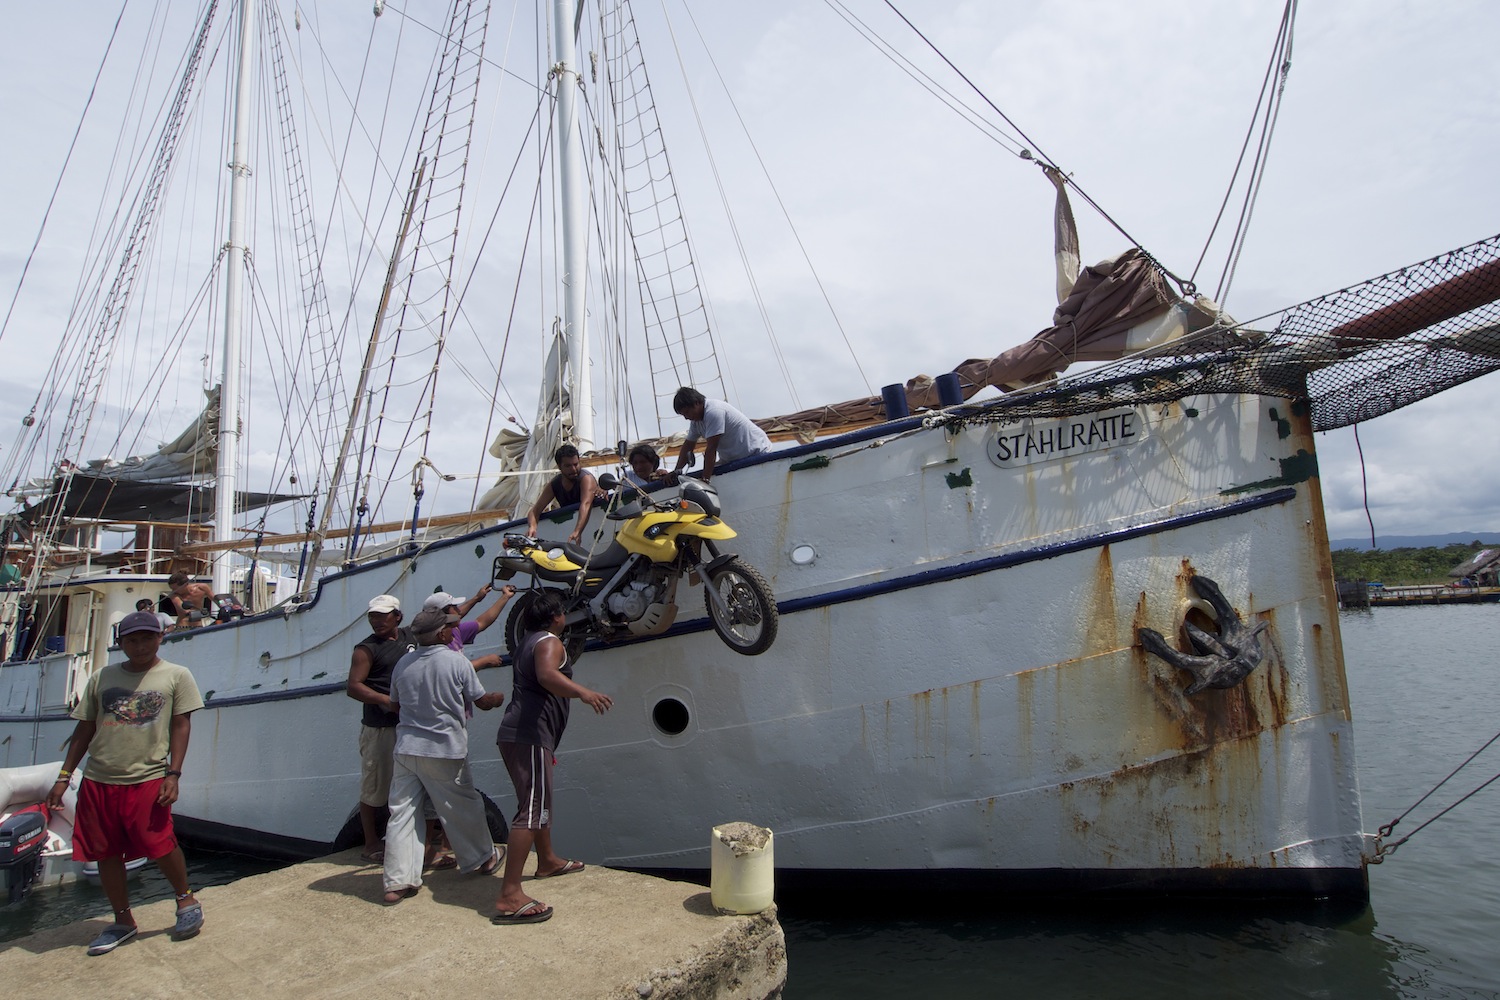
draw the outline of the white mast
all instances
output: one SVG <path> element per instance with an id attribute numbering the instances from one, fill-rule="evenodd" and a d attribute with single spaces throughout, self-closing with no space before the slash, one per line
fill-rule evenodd
<path id="1" fill-rule="evenodd" d="M 552 71 L 557 83 L 556 134 L 559 141 L 560 186 L 562 199 L 564 290 L 563 334 L 567 344 L 571 382 L 570 405 L 574 431 L 579 449 L 585 453 L 594 447 L 591 385 L 585 316 L 586 236 L 587 219 L 582 176 L 583 148 L 576 117 L 576 96 L 579 80 L 575 48 L 574 0 L 553 0 L 555 64 Z"/>
<path id="2" fill-rule="evenodd" d="M 255 33 L 255 0 L 240 0 L 239 60 L 235 86 L 235 109 L 230 167 L 231 175 L 230 207 L 226 255 L 225 321 L 219 427 L 214 541 L 221 542 L 233 541 L 234 502 L 238 486 L 237 458 L 240 434 L 240 381 L 245 267 L 249 254 L 245 222 L 249 166 L 248 153 Z M 212 575 L 214 594 L 229 593 L 233 555 L 227 550 L 215 554 Z"/>

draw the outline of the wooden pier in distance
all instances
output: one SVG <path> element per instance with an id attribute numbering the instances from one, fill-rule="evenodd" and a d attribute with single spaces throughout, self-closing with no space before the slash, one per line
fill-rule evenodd
<path id="1" fill-rule="evenodd" d="M 1368 605 L 1373 608 L 1444 604 L 1467 604 L 1500 603 L 1500 587 L 1482 586 L 1457 586 L 1448 584 L 1372 587 L 1369 592 Z"/>

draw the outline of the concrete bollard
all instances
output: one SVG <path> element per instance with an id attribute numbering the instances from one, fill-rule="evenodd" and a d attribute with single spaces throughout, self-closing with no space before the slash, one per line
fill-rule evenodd
<path id="1" fill-rule="evenodd" d="M 711 846 L 711 903 L 719 912 L 729 914 L 749 914 L 758 913 L 770 907 L 774 900 L 774 843 L 772 830 L 743 822 L 736 822 L 713 827 Z"/>

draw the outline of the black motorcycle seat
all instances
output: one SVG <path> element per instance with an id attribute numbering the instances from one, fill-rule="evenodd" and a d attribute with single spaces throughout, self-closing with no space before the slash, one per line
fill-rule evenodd
<path id="1" fill-rule="evenodd" d="M 628 551 L 612 538 L 610 544 L 601 551 L 596 551 L 591 554 L 588 548 L 568 542 L 563 543 L 562 548 L 569 559 L 591 570 L 615 568 L 623 564 L 629 556 Z"/>

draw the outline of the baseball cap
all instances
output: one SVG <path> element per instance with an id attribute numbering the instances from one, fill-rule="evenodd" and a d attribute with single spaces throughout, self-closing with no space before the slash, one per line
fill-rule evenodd
<path id="1" fill-rule="evenodd" d="M 450 606 L 463 604 L 465 599 L 445 592 L 440 591 L 427 597 L 423 603 L 424 610 L 443 610 Z"/>
<path id="2" fill-rule="evenodd" d="M 159 634 L 163 631 L 161 621 L 154 612 L 137 611 L 124 616 L 119 622 L 116 632 L 117 637 L 123 637 L 134 632 L 149 631 Z"/>
<path id="3" fill-rule="evenodd" d="M 444 608 L 426 608 L 416 615 L 410 626 L 413 633 L 420 637 L 435 634 L 446 625 L 458 623 L 461 619 L 456 615 L 448 614 Z"/>
<path id="4" fill-rule="evenodd" d="M 370 600 L 367 612 L 384 614 L 400 610 L 400 603 L 398 598 L 388 594 L 381 594 Z"/>

